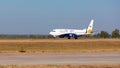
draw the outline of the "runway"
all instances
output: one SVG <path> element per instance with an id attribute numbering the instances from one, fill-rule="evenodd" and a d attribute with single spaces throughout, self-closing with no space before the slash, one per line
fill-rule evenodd
<path id="1" fill-rule="evenodd" d="M 0 65 L 13 65 L 11 64 L 16 65 L 29 65 L 44 64 L 59 64 L 57 65 L 61 64 L 59 65 L 66 64 L 120 64 L 120 54 L 119 52 L 115 53 L 117 52 L 108 53 L 104 53 L 103 52 L 99 53 L 37 53 L 31 54 L 27 53 L 27 54 L 22 53 L 24 54 L 10 53 L 4 54 L 0 54 Z"/>

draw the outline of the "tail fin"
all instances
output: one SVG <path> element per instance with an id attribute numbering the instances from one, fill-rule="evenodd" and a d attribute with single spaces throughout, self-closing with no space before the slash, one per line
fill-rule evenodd
<path id="1" fill-rule="evenodd" d="M 93 33 L 92 29 L 93 29 L 94 20 L 91 20 L 91 21 L 88 27 L 87 32 L 89 34 Z"/>

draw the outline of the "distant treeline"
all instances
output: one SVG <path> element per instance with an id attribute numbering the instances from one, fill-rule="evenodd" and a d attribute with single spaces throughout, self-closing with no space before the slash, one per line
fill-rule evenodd
<path id="1" fill-rule="evenodd" d="M 54 38 L 50 35 L 34 35 L 36 34 L 28 35 L 20 35 L 16 34 L 14 35 L 4 34 L 0 34 L 0 39 L 45 39 Z"/>
<path id="2" fill-rule="evenodd" d="M 4 34 L 0 34 L 0 39 L 44 39 L 55 38 L 53 36 L 49 35 L 34 35 L 36 34 L 28 35 L 17 35 L 19 34 L 14 35 Z M 91 35 L 87 36 L 79 37 L 80 38 L 120 38 L 120 33 L 118 29 L 116 29 L 113 31 L 112 32 L 110 35 L 107 31 L 102 31 L 96 34 Z"/>
<path id="3" fill-rule="evenodd" d="M 107 31 L 102 31 L 99 33 L 95 34 L 92 36 L 90 37 L 97 38 L 120 38 L 120 33 L 118 29 L 116 29 L 113 31 L 112 32 L 110 35 Z"/>

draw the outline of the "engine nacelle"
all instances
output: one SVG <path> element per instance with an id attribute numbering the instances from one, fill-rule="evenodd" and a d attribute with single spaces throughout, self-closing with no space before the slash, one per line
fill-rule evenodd
<path id="1" fill-rule="evenodd" d="M 78 39 L 78 36 L 76 34 L 72 34 L 72 37 L 76 39 Z"/>

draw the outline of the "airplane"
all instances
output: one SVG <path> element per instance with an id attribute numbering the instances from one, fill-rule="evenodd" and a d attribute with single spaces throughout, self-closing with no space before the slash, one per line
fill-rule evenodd
<path id="1" fill-rule="evenodd" d="M 52 29 L 54 30 L 49 33 L 49 34 L 53 36 L 53 37 L 57 37 L 61 38 L 68 37 L 68 39 L 71 39 L 72 36 L 74 39 L 78 39 L 78 36 L 89 35 L 93 34 L 93 29 L 92 31 L 93 28 L 94 20 L 91 20 L 91 21 L 87 29 L 86 28 L 82 30 L 76 29 Z"/>

